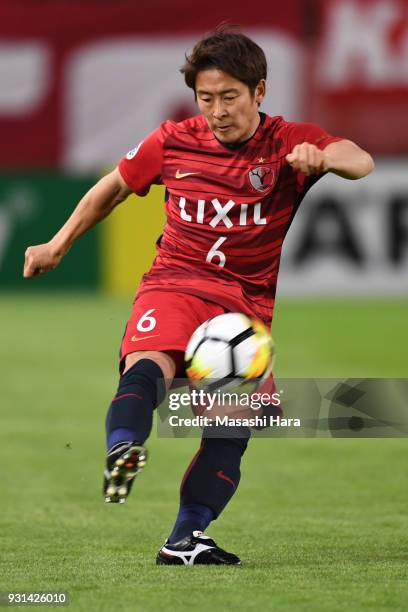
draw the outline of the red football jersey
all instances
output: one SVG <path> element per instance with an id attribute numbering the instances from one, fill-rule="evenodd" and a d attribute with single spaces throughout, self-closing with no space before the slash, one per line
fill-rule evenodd
<path id="1" fill-rule="evenodd" d="M 164 184 L 166 188 L 166 209 L 167 221 L 157 245 L 157 255 L 149 272 L 143 278 L 139 293 L 154 288 L 187 292 L 217 302 L 231 310 L 242 310 L 243 299 L 264 320 L 270 320 L 274 301 L 282 244 L 298 206 L 309 188 L 318 180 L 318 176 L 309 177 L 291 168 L 284 158 L 296 145 L 306 141 L 324 149 L 328 144 L 341 139 L 329 135 L 317 125 L 286 122 L 281 116 L 273 117 L 261 114 L 262 121 L 252 138 L 240 146 L 233 148 L 222 144 L 214 135 L 203 116 L 197 116 L 178 123 L 166 121 L 119 162 L 119 170 L 125 182 L 138 195 L 145 195 L 152 184 Z"/>

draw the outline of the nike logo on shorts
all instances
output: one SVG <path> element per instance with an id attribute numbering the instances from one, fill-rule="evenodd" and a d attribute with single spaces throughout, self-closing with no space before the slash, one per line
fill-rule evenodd
<path id="1" fill-rule="evenodd" d="M 153 335 L 152 335 L 140 337 L 134 335 L 131 339 L 132 342 L 135 342 L 147 339 L 156 337 L 160 335 L 161 334 L 155 334 Z"/>

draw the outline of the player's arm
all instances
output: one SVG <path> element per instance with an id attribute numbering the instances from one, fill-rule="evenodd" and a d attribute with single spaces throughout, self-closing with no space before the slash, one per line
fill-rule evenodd
<path id="1" fill-rule="evenodd" d="M 44 244 L 29 247 L 25 252 L 24 277 L 29 278 L 49 271 L 55 268 L 66 254 L 75 240 L 110 214 L 115 207 L 127 198 L 131 191 L 123 179 L 117 168 L 105 176 L 88 191 L 80 201 L 72 214 L 64 225 L 50 241 Z"/>
<path id="2" fill-rule="evenodd" d="M 287 162 L 296 170 L 299 170 L 307 175 L 316 175 L 328 172 L 332 172 L 344 178 L 353 180 L 361 178 L 369 174 L 374 169 L 374 162 L 370 154 L 350 140 L 338 140 L 327 145 L 323 150 L 314 144 L 307 142 L 295 145 L 292 150 L 286 157 Z"/>

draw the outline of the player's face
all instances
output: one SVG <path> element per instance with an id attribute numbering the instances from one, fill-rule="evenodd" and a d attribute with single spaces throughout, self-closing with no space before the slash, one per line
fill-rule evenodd
<path id="1" fill-rule="evenodd" d="M 247 85 L 224 72 L 216 68 L 204 70 L 199 72 L 196 79 L 196 93 L 199 109 L 206 119 L 210 128 L 221 142 L 230 143 L 238 143 L 250 138 L 256 130 L 260 121 L 258 107 L 265 95 L 265 81 L 261 80 L 253 95 Z"/>

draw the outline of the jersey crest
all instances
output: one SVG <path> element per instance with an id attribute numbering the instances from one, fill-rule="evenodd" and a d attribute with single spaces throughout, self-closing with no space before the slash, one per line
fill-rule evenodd
<path id="1" fill-rule="evenodd" d="M 249 181 L 251 186 L 255 191 L 263 193 L 270 190 L 274 186 L 276 179 L 276 174 L 273 169 L 267 166 L 258 166 L 258 167 L 251 169 L 248 174 Z"/>

